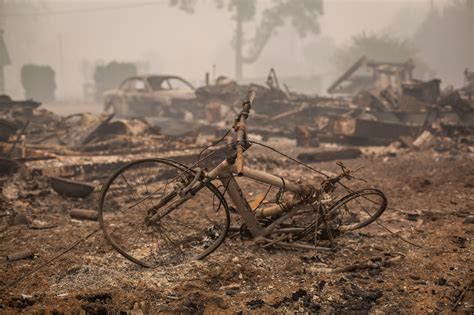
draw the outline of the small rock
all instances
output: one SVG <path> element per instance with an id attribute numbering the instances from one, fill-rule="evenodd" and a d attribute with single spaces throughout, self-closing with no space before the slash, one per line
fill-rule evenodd
<path id="1" fill-rule="evenodd" d="M 37 301 L 33 298 L 25 298 L 21 296 L 19 297 L 14 297 L 9 301 L 8 306 L 13 307 L 11 308 L 23 309 L 30 306 L 34 305 L 36 302 Z"/>
<path id="2" fill-rule="evenodd" d="M 421 187 L 424 187 L 432 185 L 432 181 L 428 179 L 424 179 L 419 183 Z"/>
<path id="3" fill-rule="evenodd" d="M 286 307 L 290 306 L 293 302 L 292 301 L 289 297 L 285 297 L 280 301 L 271 305 L 274 308 Z"/>
<path id="4" fill-rule="evenodd" d="M 474 224 L 474 215 L 471 215 L 467 216 L 463 222 L 465 224 Z"/>
<path id="5" fill-rule="evenodd" d="M 440 285 L 438 286 L 442 286 L 446 284 L 447 282 L 448 281 L 444 278 L 441 277 L 435 280 L 435 284 Z"/>
<path id="6" fill-rule="evenodd" d="M 419 214 L 413 213 L 406 213 L 406 216 L 407 220 L 412 221 L 417 221 L 417 220 L 419 216 Z"/>
<path id="7" fill-rule="evenodd" d="M 259 299 L 255 299 L 246 303 L 249 309 L 251 309 L 251 310 L 260 308 L 266 303 L 263 300 Z"/>
<path id="8" fill-rule="evenodd" d="M 471 212 L 469 209 L 465 208 L 458 208 L 454 213 L 455 216 L 462 218 L 466 218 L 470 216 Z"/>
<path id="9" fill-rule="evenodd" d="M 323 290 L 326 284 L 326 281 L 322 280 L 318 283 L 317 288 L 320 292 L 321 291 Z"/>
<path id="10" fill-rule="evenodd" d="M 292 299 L 293 301 L 297 301 L 301 298 L 307 295 L 307 291 L 303 289 L 298 289 L 297 291 L 292 294 Z"/>
<path id="11" fill-rule="evenodd" d="M 232 296 L 236 296 L 234 295 L 238 294 L 239 290 L 237 289 L 229 289 L 225 291 L 225 295 Z"/>

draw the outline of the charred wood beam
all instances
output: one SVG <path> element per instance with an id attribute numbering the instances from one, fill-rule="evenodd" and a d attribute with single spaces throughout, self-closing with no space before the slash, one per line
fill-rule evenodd
<path id="1" fill-rule="evenodd" d="M 298 159 L 303 162 L 308 163 L 314 163 L 328 161 L 338 160 L 353 159 L 359 157 L 362 153 L 360 149 L 353 148 L 344 149 L 333 151 L 312 152 L 310 153 L 302 153 L 298 155 Z"/>

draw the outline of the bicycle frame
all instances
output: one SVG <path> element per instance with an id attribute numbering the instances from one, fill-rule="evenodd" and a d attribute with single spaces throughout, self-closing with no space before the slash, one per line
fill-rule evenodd
<path id="1" fill-rule="evenodd" d="M 242 105 L 242 110 L 237 116 L 232 128 L 236 133 L 236 139 L 232 142 L 233 153 L 209 172 L 198 165 L 211 155 L 201 159 L 201 155 L 206 149 L 223 141 L 230 131 L 216 142 L 200 151 L 198 161 L 189 167 L 178 162 L 165 159 L 144 159 L 128 163 L 112 174 L 102 189 L 99 208 L 99 221 L 107 239 L 115 249 L 128 259 L 143 266 L 152 266 L 145 260 L 149 256 L 161 255 L 161 249 L 165 252 L 165 260 L 179 261 L 175 256 L 183 257 L 189 253 L 200 259 L 205 257 L 221 245 L 227 234 L 230 223 L 229 206 L 224 196 L 227 192 L 244 223 L 240 231 L 249 231 L 256 245 L 266 248 L 277 244 L 282 247 L 315 250 L 332 250 L 328 248 L 316 246 L 320 234 L 319 226 L 324 227 L 332 248 L 335 247 L 332 230 L 349 231 L 364 227 L 373 222 L 382 214 L 388 204 L 384 193 L 376 189 L 365 189 L 354 191 L 341 184 L 350 193 L 341 198 L 335 199 L 331 196 L 340 180 L 354 178 L 351 171 L 341 163 L 337 163 L 343 171 L 338 175 L 330 177 L 302 163 L 306 167 L 325 176 L 324 180 L 316 186 L 297 183 L 285 178 L 247 167 L 244 162 L 244 153 L 253 143 L 247 139 L 245 122 L 250 113 L 251 105 L 256 93 L 250 90 Z M 159 233 L 166 244 L 152 251 L 142 259 L 143 253 L 136 254 L 132 251 L 138 238 L 133 242 L 124 243 L 127 248 L 122 247 L 120 240 L 107 231 L 112 225 L 104 223 L 104 204 L 110 187 L 121 195 L 124 183 L 113 187 L 114 181 L 121 175 L 130 193 L 132 206 L 128 199 L 119 198 L 116 202 L 124 202 L 126 206 L 120 210 L 127 210 L 154 196 L 160 198 L 156 206 L 151 199 L 151 207 L 146 206 L 137 208 L 141 212 L 146 212 L 143 224 L 146 229 L 139 228 L 138 232 L 147 237 L 151 234 L 151 242 L 156 243 L 153 233 Z M 276 200 L 271 206 L 261 207 L 262 202 L 253 210 L 245 197 L 235 177 L 244 177 L 270 186 L 264 199 L 272 187 L 280 188 Z M 205 187 L 212 193 L 212 208 L 206 208 L 211 212 L 199 217 L 194 208 L 203 203 L 189 204 L 182 219 L 192 221 L 190 226 L 170 216 L 170 223 L 162 219 L 178 209 Z M 374 202 L 365 196 L 372 196 L 378 198 L 377 208 L 372 212 L 363 206 L 348 214 L 349 220 L 343 220 L 341 212 L 349 212 L 348 203 L 359 198 Z M 160 166 L 169 167 L 164 170 L 163 176 L 151 176 L 155 189 L 150 193 L 139 167 L 149 167 L 151 161 L 160 171 Z M 134 191 L 122 173 L 135 167 L 139 168 L 139 174 L 132 172 L 132 179 L 138 174 L 143 180 Z M 175 233 L 176 243 L 165 234 L 165 226 L 174 222 L 185 229 L 180 229 Z M 212 181 L 221 181 L 224 187 L 223 194 Z M 210 219 L 207 214 L 225 216 L 216 220 Z M 358 221 L 358 212 L 362 212 L 369 216 Z M 292 193 L 291 198 L 282 198 L 284 191 Z M 122 220 L 122 211 L 118 211 L 120 215 L 115 215 L 115 220 Z M 219 206 L 215 207 L 215 196 L 220 200 Z M 135 223 L 128 229 L 129 233 L 136 227 Z M 225 212 L 218 212 L 222 205 Z M 144 183 L 146 192 L 141 191 Z M 117 193 L 111 192 L 112 199 Z M 200 242 L 202 246 L 194 246 Z M 279 152 L 292 160 L 297 161 Z"/>
<path id="2" fill-rule="evenodd" d="M 282 177 L 280 177 L 244 166 L 240 173 L 232 158 L 228 158 L 222 162 L 209 172 L 205 173 L 205 177 L 209 180 L 219 179 L 226 188 L 226 192 L 230 197 L 240 215 L 254 238 L 261 238 L 271 233 L 277 225 L 293 215 L 306 204 L 299 202 L 291 202 L 284 204 L 278 204 L 274 206 L 268 207 L 256 213 L 252 210 L 241 189 L 234 177 L 236 176 L 249 178 L 257 181 L 287 190 L 301 196 L 310 195 L 314 190 L 312 186 L 296 184 Z M 257 220 L 257 216 L 262 217 L 266 217 L 282 213 L 286 211 L 286 214 L 272 222 L 269 226 L 263 228 Z"/>

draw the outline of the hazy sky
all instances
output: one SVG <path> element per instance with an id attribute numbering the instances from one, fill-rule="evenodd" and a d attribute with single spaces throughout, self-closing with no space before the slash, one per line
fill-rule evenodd
<path id="1" fill-rule="evenodd" d="M 214 0 L 199 0 L 195 14 L 188 14 L 174 7 L 169 7 L 169 0 L 147 1 L 134 0 L 122 1 L 107 0 L 95 1 L 63 0 L 45 1 L 32 10 L 24 9 L 18 12 L 10 12 L 5 21 L 5 38 L 14 65 L 7 67 L 7 92 L 20 97 L 22 92 L 19 83 L 19 70 L 24 63 L 49 64 L 55 68 L 58 80 L 58 96 L 80 96 L 87 73 L 87 65 L 100 61 L 130 61 L 148 64 L 149 72 L 179 74 L 199 84 L 203 81 L 205 71 L 210 71 L 215 63 L 217 74 L 234 75 L 234 57 L 231 45 L 234 27 L 230 11 L 215 9 Z M 380 32 L 388 30 L 406 36 L 421 23 L 432 2 L 438 7 L 443 6 L 446 1 L 435 0 L 324 0 L 324 15 L 320 18 L 321 35 L 300 39 L 290 27 L 283 29 L 270 41 L 256 64 L 244 67 L 244 75 L 248 77 L 264 76 L 263 70 L 273 66 L 283 75 L 310 75 L 317 71 L 303 54 L 304 47 L 323 36 L 332 40 L 335 45 L 343 45 L 354 35 L 361 32 Z M 399 27 L 390 23 L 399 17 L 403 9 L 405 23 Z M 259 10 L 272 4 L 271 0 L 258 0 Z M 250 23 L 246 26 L 248 37 L 252 37 L 255 24 Z M 318 60 L 317 64 L 331 63 L 327 60 Z M 23 39 L 29 34 L 34 38 Z"/>

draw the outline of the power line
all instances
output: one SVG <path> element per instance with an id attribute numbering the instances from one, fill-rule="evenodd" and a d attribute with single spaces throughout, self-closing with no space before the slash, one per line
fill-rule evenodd
<path id="1" fill-rule="evenodd" d="M 160 5 L 165 4 L 165 1 L 146 1 L 148 2 L 143 2 L 127 4 L 112 6 L 101 7 L 87 8 L 66 10 L 50 11 L 42 11 L 25 13 L 7 14 L 0 14 L 0 17 L 4 18 L 5 17 L 12 17 L 35 16 L 40 16 L 59 15 L 70 14 L 83 13 L 104 11 L 113 10 L 132 8 Z"/>

